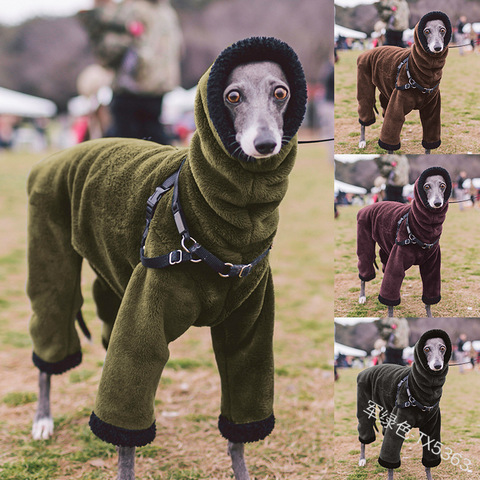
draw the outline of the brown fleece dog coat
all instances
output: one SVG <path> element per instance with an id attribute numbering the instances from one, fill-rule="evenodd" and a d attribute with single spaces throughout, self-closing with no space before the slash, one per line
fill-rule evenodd
<path id="1" fill-rule="evenodd" d="M 414 185 L 414 199 L 410 205 L 386 201 L 364 207 L 357 213 L 357 249 L 359 278 L 364 281 L 370 281 L 377 275 L 374 268 L 375 256 L 375 244 L 379 245 L 384 274 L 378 299 L 383 305 L 395 306 L 400 304 L 400 288 L 407 269 L 414 265 L 419 265 L 423 288 L 422 302 L 429 305 L 438 303 L 441 299 L 441 277 L 440 273 L 441 259 L 439 240 L 448 208 L 448 199 L 451 193 L 451 181 L 448 172 L 441 167 L 431 167 L 422 172 Z M 436 210 L 429 206 L 423 186 L 427 177 L 433 175 L 442 175 L 447 185 L 444 196 L 444 205 Z M 410 229 L 416 238 L 432 246 L 424 249 L 417 243 L 411 241 L 401 246 L 396 241 L 402 243 L 409 238 L 405 220 L 398 225 L 400 220 L 407 212 Z"/>
<path id="2" fill-rule="evenodd" d="M 451 36 L 451 26 L 448 16 L 442 12 L 430 12 L 423 17 L 415 27 L 413 46 L 409 49 L 391 46 L 379 47 L 361 54 L 357 60 L 357 93 L 359 120 L 361 125 L 368 126 L 375 122 L 376 87 L 379 90 L 384 119 L 378 143 L 384 149 L 391 151 L 400 149 L 400 134 L 407 114 L 415 109 L 419 111 L 423 132 L 422 146 L 426 149 L 435 149 L 441 145 L 441 99 L 439 85 L 448 52 L 448 46 Z M 445 48 L 439 53 L 430 52 L 423 31 L 427 22 L 436 19 L 442 20 L 447 30 L 444 39 Z M 424 93 L 417 87 L 411 87 L 401 90 L 396 87 L 410 86 L 407 72 L 407 66 L 413 80 L 422 87 L 433 90 Z M 403 64 L 399 71 L 399 66 L 408 56 L 408 64 Z"/>

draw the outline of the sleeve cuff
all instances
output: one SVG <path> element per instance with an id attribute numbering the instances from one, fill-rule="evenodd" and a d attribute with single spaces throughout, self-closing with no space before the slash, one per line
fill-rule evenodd
<path id="1" fill-rule="evenodd" d="M 425 142 L 423 139 L 422 142 L 422 146 L 426 149 L 434 149 L 438 148 L 441 144 L 441 140 L 439 140 L 435 142 Z"/>
<path id="2" fill-rule="evenodd" d="M 400 459 L 398 462 L 389 462 L 382 460 L 379 456 L 378 461 L 378 463 L 383 467 L 389 469 L 395 469 L 400 467 L 401 463 Z"/>
<path id="3" fill-rule="evenodd" d="M 80 351 L 69 356 L 58 362 L 47 362 L 43 360 L 34 352 L 32 352 L 32 360 L 35 366 L 41 371 L 48 374 L 61 374 L 81 364 L 82 360 L 82 352 Z"/>
<path id="4" fill-rule="evenodd" d="M 425 467 L 430 468 L 432 468 L 438 466 L 441 462 L 441 456 L 438 457 L 438 458 L 427 460 L 423 458 L 422 459 L 422 463 Z"/>
<path id="5" fill-rule="evenodd" d="M 429 298 L 422 295 L 422 302 L 427 305 L 431 305 L 439 303 L 441 299 L 441 296 L 433 297 Z"/>
<path id="6" fill-rule="evenodd" d="M 384 149 L 388 151 L 395 151 L 400 149 L 401 145 L 401 143 L 395 144 L 396 145 L 384 143 L 383 141 L 379 139 L 378 142 L 379 146 Z"/>
<path id="7" fill-rule="evenodd" d="M 380 302 L 381 303 L 388 306 L 397 306 L 401 303 L 401 299 L 399 298 L 395 300 L 393 300 L 387 299 L 378 294 L 378 299 Z"/>
<path id="8" fill-rule="evenodd" d="M 152 442 L 156 435 L 156 428 L 155 421 L 149 428 L 142 430 L 132 430 L 126 429 L 112 425 L 103 421 L 93 412 L 90 417 L 89 425 L 93 433 L 102 440 L 117 446 L 130 447 L 137 447 L 144 446 Z"/>
<path id="9" fill-rule="evenodd" d="M 359 119 L 359 123 L 364 126 L 369 126 L 375 123 L 376 122 L 376 118 L 374 116 L 373 120 L 365 121 L 361 121 L 363 120 Z"/>
<path id="10" fill-rule="evenodd" d="M 264 420 L 241 424 L 236 424 L 230 421 L 225 417 L 221 415 L 219 416 L 218 427 L 223 437 L 234 443 L 246 443 L 259 441 L 264 439 L 273 431 L 275 423 L 275 418 L 273 414 Z"/>

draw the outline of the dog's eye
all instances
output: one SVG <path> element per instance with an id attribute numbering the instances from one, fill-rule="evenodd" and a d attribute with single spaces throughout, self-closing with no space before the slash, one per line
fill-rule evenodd
<path id="1" fill-rule="evenodd" d="M 240 102 L 241 98 L 241 96 L 239 92 L 235 90 L 233 90 L 227 94 L 226 99 L 229 103 L 235 104 Z"/>
<path id="2" fill-rule="evenodd" d="M 446 351 L 446 347 L 444 346 L 440 346 L 440 350 L 442 353 Z"/>
<path id="3" fill-rule="evenodd" d="M 446 185 L 445 184 L 441 184 L 440 187 L 440 188 L 442 191 L 446 189 Z"/>
<path id="4" fill-rule="evenodd" d="M 283 87 L 277 87 L 274 91 L 274 95 L 277 100 L 285 100 L 286 96 L 287 98 L 288 93 L 287 89 L 286 89 Z"/>
<path id="5" fill-rule="evenodd" d="M 424 352 L 427 353 L 430 351 L 430 347 L 426 346 L 428 347 L 424 347 Z"/>
<path id="6" fill-rule="evenodd" d="M 426 184 L 424 186 L 424 190 L 429 190 L 430 189 L 430 185 Z"/>
<path id="7" fill-rule="evenodd" d="M 429 30 L 428 28 L 424 30 L 424 34 L 427 35 L 429 35 L 431 33 L 430 28 Z"/>
<path id="8" fill-rule="evenodd" d="M 441 34 L 445 34 L 446 33 L 446 29 L 445 28 L 441 28 L 440 31 Z"/>

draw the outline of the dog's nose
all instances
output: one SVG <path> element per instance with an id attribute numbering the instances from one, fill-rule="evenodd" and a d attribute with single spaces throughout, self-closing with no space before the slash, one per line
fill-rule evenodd
<path id="1" fill-rule="evenodd" d="M 436 201 L 435 203 L 434 201 L 434 205 L 437 209 L 438 208 L 442 206 L 442 202 L 438 201 Z"/>
<path id="2" fill-rule="evenodd" d="M 442 47 L 441 46 L 438 46 L 434 47 L 434 49 L 436 52 L 440 52 L 442 51 Z"/>
<path id="3" fill-rule="evenodd" d="M 435 363 L 437 364 L 434 364 L 434 369 L 436 370 L 440 370 L 442 367 L 443 366 L 439 363 Z"/>
<path id="4" fill-rule="evenodd" d="M 254 142 L 254 146 L 257 151 L 261 154 L 264 155 L 269 154 L 273 152 L 276 146 L 276 142 L 272 140 L 268 139 L 256 139 Z"/>

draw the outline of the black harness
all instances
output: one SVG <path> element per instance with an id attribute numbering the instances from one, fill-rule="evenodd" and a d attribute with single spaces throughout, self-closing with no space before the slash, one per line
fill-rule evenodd
<path id="1" fill-rule="evenodd" d="M 397 68 L 397 72 L 395 84 L 395 88 L 398 90 L 407 90 L 412 88 L 417 89 L 423 94 L 427 93 L 428 94 L 432 93 L 439 85 L 440 82 L 432 88 L 427 88 L 422 86 L 415 81 L 411 75 L 408 67 L 408 63 L 410 55 L 401 62 Z M 402 86 L 397 85 L 401 69 L 406 64 L 406 70 L 408 81 L 408 83 Z"/>
<path id="2" fill-rule="evenodd" d="M 259 256 L 248 264 L 234 264 L 222 261 L 197 242 L 191 237 L 179 199 L 178 183 L 180 170 L 186 160 L 184 159 L 178 170 L 164 181 L 149 198 L 147 202 L 146 225 L 142 238 L 140 252 L 140 256 L 141 262 L 145 267 L 158 269 L 186 262 L 199 262 L 203 261 L 222 277 L 237 277 L 242 278 L 248 275 L 254 266 L 258 264 L 270 252 L 271 246 Z M 155 257 L 147 257 L 144 255 L 146 238 L 147 238 L 149 227 L 158 203 L 165 193 L 174 187 L 172 201 L 172 210 L 175 223 L 178 231 L 181 237 L 181 245 L 183 249 L 174 250 L 167 254 Z M 191 245 L 187 246 L 188 241 Z"/>
<path id="3" fill-rule="evenodd" d="M 408 379 L 409 375 L 405 376 L 399 383 L 397 387 L 397 391 L 395 403 L 395 406 L 399 408 L 407 408 L 413 406 L 418 408 L 423 411 L 429 412 L 438 406 L 439 402 L 432 406 L 425 406 L 419 402 L 412 396 L 408 383 Z M 406 382 L 406 392 L 408 397 L 407 401 L 403 403 L 399 403 L 398 400 L 400 389 L 404 382 Z"/>
<path id="4" fill-rule="evenodd" d="M 408 211 L 404 216 L 403 215 L 397 224 L 397 228 L 395 240 L 396 245 L 402 246 L 412 244 L 417 244 L 423 249 L 430 249 L 438 243 L 439 239 L 435 240 L 435 242 L 431 243 L 427 243 L 423 242 L 414 235 L 410 228 L 408 219 L 409 213 Z M 400 228 L 401 224 L 405 219 L 406 225 L 406 229 L 408 234 L 408 238 L 402 241 L 398 241 L 398 235 Z"/>

